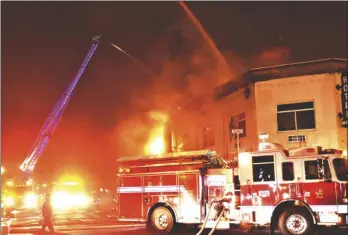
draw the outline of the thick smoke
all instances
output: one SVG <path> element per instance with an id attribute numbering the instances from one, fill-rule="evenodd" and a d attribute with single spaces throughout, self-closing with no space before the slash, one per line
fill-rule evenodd
<path id="1" fill-rule="evenodd" d="M 291 58 L 290 50 L 288 47 L 282 46 L 273 46 L 275 47 L 270 47 L 262 51 L 251 59 L 251 63 L 250 66 L 253 67 L 261 67 L 277 65 L 281 64 L 285 64 L 291 62 L 290 58 Z"/>
<path id="2" fill-rule="evenodd" d="M 116 126 L 112 140 L 117 149 L 118 156 L 142 154 L 145 145 L 148 140 L 150 131 L 160 122 L 149 115 L 153 110 L 162 112 L 169 116 L 173 116 L 173 112 L 180 108 L 186 112 L 201 108 L 202 103 L 208 103 L 212 101 L 216 87 L 232 79 L 237 79 L 239 75 L 247 71 L 249 67 L 267 66 L 287 62 L 290 56 L 289 49 L 282 47 L 270 48 L 250 58 L 242 58 L 236 54 L 230 51 L 222 53 L 229 66 L 228 68 L 220 63 L 221 62 L 212 51 L 211 47 L 202 36 L 195 26 L 186 18 L 169 28 L 162 38 L 147 52 L 150 55 L 146 62 L 151 68 L 155 68 L 156 75 L 146 87 L 134 87 L 132 98 L 132 110 L 125 119 Z M 190 122 L 186 118 L 183 122 Z M 176 118 L 176 122 L 181 121 Z"/>

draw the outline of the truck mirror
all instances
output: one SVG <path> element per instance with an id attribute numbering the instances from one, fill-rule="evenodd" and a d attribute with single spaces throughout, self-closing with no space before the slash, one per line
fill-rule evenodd
<path id="1" fill-rule="evenodd" d="M 323 159 L 319 158 L 321 159 L 317 159 L 317 163 L 318 175 L 319 179 L 324 179 L 324 168 Z"/>
<path id="2" fill-rule="evenodd" d="M 325 174 L 330 170 L 325 168 L 327 167 L 325 163 L 324 158 L 319 158 L 317 159 L 318 175 L 319 179 L 320 179 L 324 180 L 324 182 L 332 182 L 331 177 L 328 175 Z"/>

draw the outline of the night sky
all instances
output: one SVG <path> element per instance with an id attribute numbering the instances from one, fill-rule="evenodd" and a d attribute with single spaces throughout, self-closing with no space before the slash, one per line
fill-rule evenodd
<path id="1" fill-rule="evenodd" d="M 102 33 L 104 40 L 109 40 L 136 57 L 154 71 L 158 71 L 163 63 L 162 56 L 180 50 L 180 43 L 170 36 L 176 25 L 190 24 L 182 8 L 175 2 L 1 2 L 1 93 L 2 165 L 6 168 L 17 168 L 27 155 L 43 123 L 66 86 L 78 70 L 92 43 L 92 37 Z M 63 169 L 82 172 L 94 180 L 101 181 L 109 177 L 115 177 L 115 158 L 122 153 L 122 147 L 118 143 L 120 124 L 139 116 L 144 109 L 135 105 L 134 99 L 146 103 L 156 84 L 172 84 L 151 77 L 129 59 L 106 43 L 102 43 L 97 50 L 81 80 L 71 100 L 55 133 L 38 164 L 36 170 L 39 175 L 51 178 Z M 199 19 L 220 50 L 227 54 L 233 55 L 229 60 L 230 66 L 246 68 L 283 63 L 318 59 L 332 57 L 347 58 L 347 2 L 189 2 L 188 6 Z"/>

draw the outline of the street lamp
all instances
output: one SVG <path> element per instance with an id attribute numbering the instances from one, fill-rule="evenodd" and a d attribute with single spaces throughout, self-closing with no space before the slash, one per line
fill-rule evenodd
<path id="1" fill-rule="evenodd" d="M 5 170 L 1 165 L 1 175 L 4 174 Z"/>

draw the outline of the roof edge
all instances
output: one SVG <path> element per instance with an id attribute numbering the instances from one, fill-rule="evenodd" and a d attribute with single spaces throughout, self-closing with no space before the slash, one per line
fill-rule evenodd
<path id="1" fill-rule="evenodd" d="M 253 72 L 254 71 L 270 69 L 275 68 L 286 67 L 290 66 L 301 65 L 313 63 L 322 62 L 332 61 L 343 62 L 347 62 L 348 64 L 348 59 L 340 58 L 327 58 L 323 59 L 313 60 L 308 61 L 296 62 L 292 63 L 284 64 L 275 65 L 262 67 L 252 68 L 247 71 Z"/>

